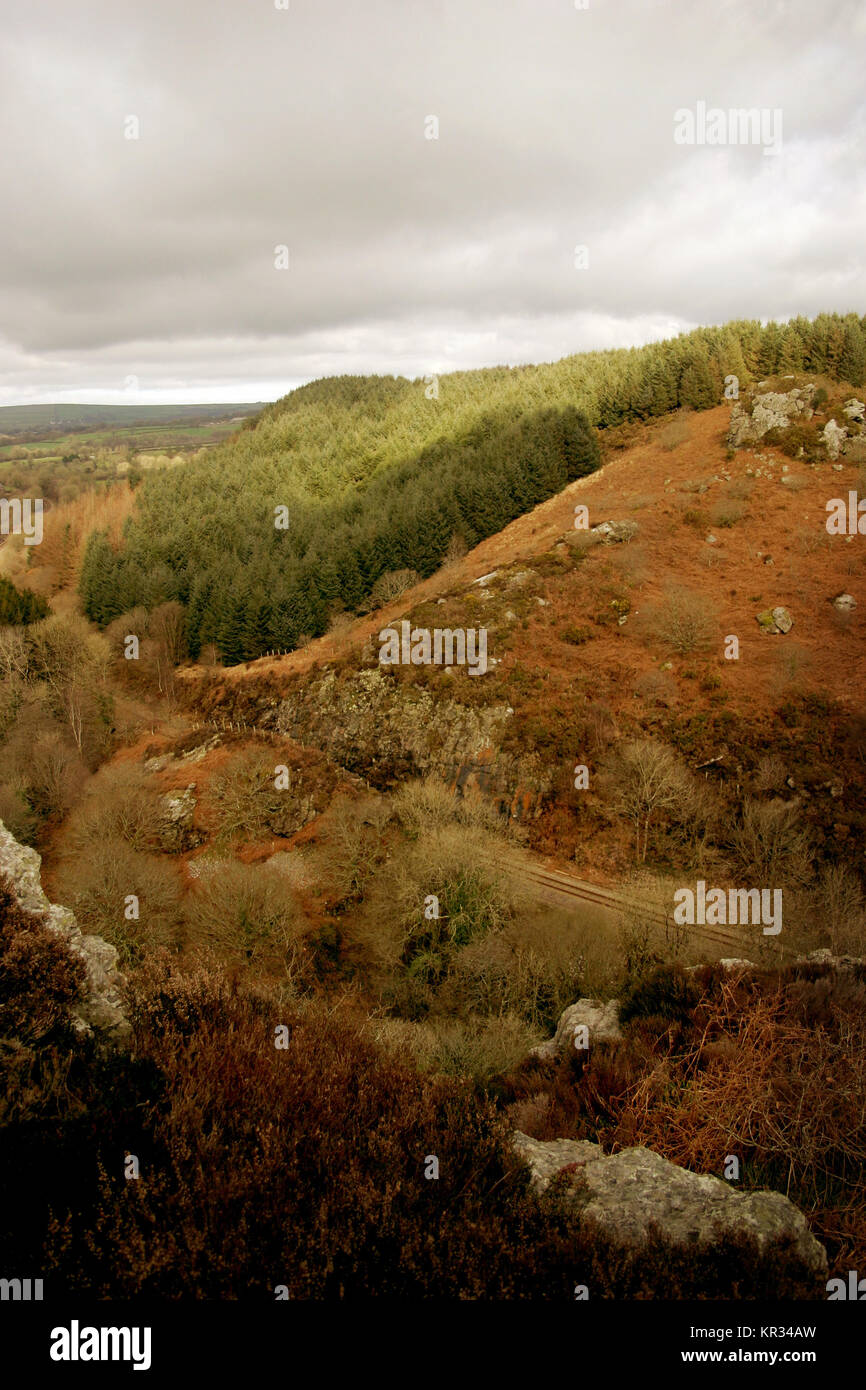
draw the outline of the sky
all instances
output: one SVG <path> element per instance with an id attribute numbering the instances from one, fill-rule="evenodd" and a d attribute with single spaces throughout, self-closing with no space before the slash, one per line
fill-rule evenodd
<path id="1" fill-rule="evenodd" d="M 493 364 L 547 361 L 588 349 L 642 344 L 706 323 L 866 310 L 866 4 L 859 0 L 446 0 L 29 0 L 0 0 L 0 405 L 53 401 L 270 401 L 314 377 L 344 373 L 426 375 Z M 767 125 L 743 132 L 725 113 L 742 108 L 763 112 Z"/>

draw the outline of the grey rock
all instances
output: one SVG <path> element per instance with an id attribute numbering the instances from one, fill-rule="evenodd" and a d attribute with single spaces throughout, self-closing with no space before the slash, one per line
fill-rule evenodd
<path id="1" fill-rule="evenodd" d="M 192 826 L 197 803 L 194 793 L 196 784 L 190 784 L 184 791 L 168 793 L 161 798 L 161 809 L 157 832 L 160 848 L 166 853 L 182 853 L 201 844 L 203 836 Z"/>
<path id="2" fill-rule="evenodd" d="M 845 612 L 850 611 L 856 606 L 856 600 L 849 593 L 842 593 L 833 599 L 833 605 L 837 610 Z"/>
<path id="3" fill-rule="evenodd" d="M 512 1137 L 513 1149 L 529 1164 L 531 1171 L 531 1186 L 537 1192 L 543 1191 L 555 1175 L 563 1168 L 572 1164 L 582 1164 L 602 1158 L 603 1152 L 600 1145 L 591 1141 L 562 1139 L 550 1141 L 539 1141 L 516 1129 Z"/>
<path id="4" fill-rule="evenodd" d="M 532 1049 L 529 1055 L 544 1059 L 550 1059 L 562 1054 L 574 1044 L 576 1030 L 583 1025 L 587 1028 L 590 1047 L 600 1042 L 616 1041 L 622 1036 L 619 1021 L 619 1002 L 614 999 L 605 1003 L 598 999 L 582 998 L 564 1010 L 559 1019 L 554 1037 Z"/>
<path id="5" fill-rule="evenodd" d="M 793 1236 L 797 1253 L 817 1276 L 827 1275 L 826 1249 L 812 1236 L 802 1213 L 783 1194 L 764 1190 L 747 1194 L 734 1191 L 718 1177 L 691 1173 L 646 1148 L 634 1148 L 585 1165 L 584 1171 L 590 1196 L 583 1212 L 623 1245 L 638 1246 L 646 1242 L 649 1221 L 658 1226 L 667 1238 L 689 1245 L 698 1242 L 710 1243 L 721 1237 L 743 1232 L 754 1237 L 761 1251 L 774 1237 Z"/>
<path id="6" fill-rule="evenodd" d="M 514 1148 L 530 1165 L 534 1190 L 543 1191 L 562 1167 L 579 1164 L 582 1181 L 574 1188 L 574 1197 L 582 1212 L 618 1244 L 636 1250 L 647 1242 L 652 1224 L 668 1239 L 688 1247 L 700 1242 L 710 1245 L 725 1237 L 740 1234 L 752 1236 L 761 1251 L 777 1237 L 793 1237 L 796 1253 L 817 1278 L 827 1277 L 826 1249 L 812 1236 L 802 1213 L 782 1194 L 766 1190 L 740 1194 L 718 1177 L 693 1173 L 644 1148 L 631 1148 L 607 1157 L 589 1154 L 596 1146 L 584 1141 L 536 1141 L 518 1132 L 513 1139 Z"/>
<path id="7" fill-rule="evenodd" d="M 221 738 L 219 734 L 215 734 L 202 744 L 184 753 L 180 757 L 180 761 L 186 763 L 193 763 L 198 762 L 204 759 L 210 751 L 219 746 L 221 742 Z"/>
<path id="8" fill-rule="evenodd" d="M 144 767 L 145 772 L 152 774 L 158 773 L 162 771 L 168 766 L 171 761 L 171 754 L 158 755 L 145 760 Z"/>
<path id="9" fill-rule="evenodd" d="M 825 426 L 822 435 L 828 457 L 831 461 L 838 459 L 843 443 L 849 437 L 846 429 L 837 424 L 835 420 L 829 420 Z"/>
<path id="10" fill-rule="evenodd" d="M 806 963 L 824 965 L 840 971 L 850 971 L 866 964 L 863 958 L 854 957 L 849 955 L 836 955 L 827 948 L 822 948 L 797 958 L 797 963 Z"/>
<path id="11" fill-rule="evenodd" d="M 789 611 L 784 606 L 778 606 L 770 610 L 766 610 L 757 616 L 756 620 L 763 631 L 773 635 L 785 634 L 791 630 L 794 621 Z"/>
<path id="12" fill-rule="evenodd" d="M 21 906 L 43 918 L 47 927 L 64 939 L 70 951 L 84 959 L 86 974 L 83 996 L 70 1009 L 73 1024 L 80 1033 L 99 1037 L 114 1044 L 124 1044 L 132 1031 L 123 1010 L 121 992 L 123 977 L 117 967 L 117 950 L 100 936 L 83 933 L 70 909 L 49 902 L 41 885 L 41 858 L 37 852 L 18 843 L 0 821 L 0 872 L 7 877 Z"/>
<path id="13" fill-rule="evenodd" d="M 639 528 L 636 522 L 629 520 L 621 521 L 605 521 L 592 528 L 590 534 L 599 537 L 604 544 L 627 543 L 638 533 Z"/>
<path id="14" fill-rule="evenodd" d="M 759 967 L 753 962 L 745 958 L 723 958 L 714 963 L 729 973 L 750 969 L 755 969 Z M 685 973 L 692 974 L 704 968 L 704 964 L 697 964 L 685 967 Z"/>
<path id="15" fill-rule="evenodd" d="M 843 408 L 845 415 L 853 421 L 862 422 L 866 419 L 866 404 L 856 398 L 851 398 L 845 404 Z"/>
<path id="16" fill-rule="evenodd" d="M 783 393 L 768 392 L 753 399 L 751 412 L 738 400 L 732 407 L 727 439 L 728 445 L 735 448 L 758 441 L 771 429 L 785 427 L 797 418 L 809 419 L 812 415 L 811 399 L 814 392 L 813 385 Z"/>

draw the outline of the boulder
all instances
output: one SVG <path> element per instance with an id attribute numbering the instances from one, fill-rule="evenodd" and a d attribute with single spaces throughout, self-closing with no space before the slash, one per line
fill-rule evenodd
<path id="1" fill-rule="evenodd" d="M 849 593 L 842 593 L 832 600 L 834 608 L 842 612 L 847 612 L 852 610 L 856 605 L 856 600 Z"/>
<path id="2" fill-rule="evenodd" d="M 517 1131 L 512 1140 L 515 1151 L 529 1163 L 534 1190 L 543 1191 L 561 1168 L 577 1165 L 582 1179 L 574 1185 L 574 1197 L 585 1217 L 591 1219 L 618 1244 L 635 1250 L 646 1243 L 652 1224 L 668 1239 L 686 1246 L 711 1242 L 742 1233 L 754 1238 L 760 1250 L 777 1237 L 792 1237 L 797 1255 L 817 1278 L 827 1278 L 826 1249 L 812 1236 L 802 1213 L 782 1194 L 766 1190 L 742 1194 L 717 1177 L 693 1173 L 642 1147 L 626 1149 L 607 1157 L 593 1151 L 599 1148 L 588 1141 L 536 1141 Z"/>
<path id="3" fill-rule="evenodd" d="M 83 997 L 71 1009 L 72 1023 L 80 1033 L 118 1044 L 126 1043 L 132 1030 L 124 1013 L 120 994 L 123 978 L 117 968 L 117 950 L 100 936 L 82 933 L 72 912 L 67 908 L 49 902 L 41 885 L 41 857 L 33 849 L 20 845 L 0 821 L 0 873 L 6 876 L 20 905 L 43 918 L 47 927 L 64 938 L 69 950 L 83 959 L 87 974 Z"/>
<path id="4" fill-rule="evenodd" d="M 780 605 L 770 610 L 766 610 L 757 616 L 756 620 L 764 632 L 777 635 L 789 632 L 793 625 L 793 618 L 788 609 Z"/>
<path id="5" fill-rule="evenodd" d="M 831 418 L 825 426 L 822 435 L 828 457 L 831 461 L 838 459 L 842 446 L 848 436 L 848 431 Z"/>
<path id="6" fill-rule="evenodd" d="M 632 539 L 638 532 L 639 528 L 636 522 L 628 520 L 620 521 L 605 521 L 592 528 L 589 534 L 599 537 L 603 544 L 626 543 Z"/>
<path id="7" fill-rule="evenodd" d="M 147 758 L 144 763 L 144 771 L 149 774 L 162 773 L 172 760 L 172 754 L 163 754 Z"/>
<path id="8" fill-rule="evenodd" d="M 532 1049 L 529 1055 L 545 1060 L 560 1056 L 573 1045 L 577 1028 L 583 1026 L 587 1027 L 590 1047 L 599 1042 L 615 1041 L 621 1037 L 619 1021 L 619 1003 L 616 999 L 606 1002 L 589 998 L 581 998 L 564 1010 L 559 1019 L 554 1037 Z"/>
<path id="9" fill-rule="evenodd" d="M 866 422 L 866 404 L 860 401 L 856 398 L 850 398 L 844 405 L 843 409 L 844 413 L 850 420 L 860 423 Z"/>

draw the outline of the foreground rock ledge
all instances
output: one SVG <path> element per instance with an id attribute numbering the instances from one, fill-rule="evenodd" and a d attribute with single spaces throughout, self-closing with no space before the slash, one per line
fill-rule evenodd
<path id="1" fill-rule="evenodd" d="M 0 873 L 6 876 L 21 907 L 42 917 L 47 927 L 62 936 L 70 950 L 82 958 L 86 969 L 86 980 L 82 997 L 71 1010 L 73 1024 L 81 1034 L 98 1036 L 102 1040 L 118 1045 L 126 1042 L 132 1032 L 123 1010 L 120 990 L 124 979 L 117 969 L 117 949 L 101 937 L 82 933 L 72 912 L 66 908 L 49 902 L 42 887 L 40 874 L 41 858 L 35 850 L 19 844 L 0 820 Z"/>
<path id="2" fill-rule="evenodd" d="M 620 1244 L 634 1248 L 647 1242 L 649 1224 L 654 1224 L 666 1238 L 683 1244 L 714 1243 L 728 1235 L 743 1234 L 753 1237 L 761 1251 L 774 1239 L 788 1235 L 794 1239 L 796 1254 L 818 1278 L 826 1279 L 828 1267 L 825 1248 L 811 1234 L 803 1214 L 784 1195 L 767 1190 L 741 1194 L 717 1177 L 692 1173 L 645 1148 L 630 1148 L 604 1158 L 599 1145 L 587 1141 L 562 1139 L 542 1142 L 515 1130 L 512 1140 L 514 1149 L 530 1165 L 532 1187 L 540 1194 L 563 1167 L 579 1165 L 587 1186 L 574 1189 L 583 1213 Z"/>

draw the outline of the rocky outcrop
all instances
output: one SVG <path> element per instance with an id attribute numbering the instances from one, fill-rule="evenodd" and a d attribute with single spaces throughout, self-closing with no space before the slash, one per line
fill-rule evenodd
<path id="1" fill-rule="evenodd" d="M 750 410 L 745 402 L 736 401 L 732 408 L 727 440 L 728 444 L 735 448 L 758 442 L 772 429 L 785 427 L 799 419 L 809 420 L 813 414 L 811 403 L 815 388 L 811 385 L 787 393 L 769 392 L 754 396 Z"/>
<path id="2" fill-rule="evenodd" d="M 798 957 L 795 963 L 800 964 L 804 963 L 822 965 L 843 972 L 866 967 L 866 960 L 849 955 L 836 955 L 827 948 L 821 948 L 804 956 Z"/>
<path id="3" fill-rule="evenodd" d="M 606 1002 L 589 998 L 581 998 L 564 1010 L 559 1019 L 554 1037 L 532 1049 L 530 1055 L 546 1061 L 560 1056 L 573 1046 L 583 1046 L 585 1041 L 590 1048 L 597 1043 L 614 1041 L 622 1037 L 619 1022 L 619 1003 L 616 999 Z"/>
<path id="4" fill-rule="evenodd" d="M 513 1148 L 530 1165 L 532 1188 L 541 1193 L 564 1167 L 577 1176 L 572 1193 L 583 1214 L 619 1244 L 632 1250 L 646 1243 L 653 1225 L 668 1239 L 689 1246 L 698 1242 L 710 1244 L 731 1235 L 745 1234 L 753 1238 L 762 1252 L 776 1237 L 792 1238 L 796 1255 L 817 1278 L 827 1278 L 827 1258 L 825 1249 L 811 1234 L 803 1214 L 782 1194 L 766 1190 L 740 1194 L 719 1178 L 688 1171 L 645 1148 L 629 1148 L 607 1157 L 592 1142 L 567 1140 L 537 1141 L 518 1131 L 513 1134 Z"/>
<path id="5" fill-rule="evenodd" d="M 851 398 L 843 405 L 843 410 L 848 419 L 856 423 L 866 423 L 866 404 L 856 398 Z"/>
<path id="6" fill-rule="evenodd" d="M 21 907 L 43 918 L 47 927 L 64 939 L 70 951 L 84 959 L 86 982 L 83 998 L 72 1008 L 72 1020 L 78 1031 L 115 1044 L 123 1044 L 132 1030 L 124 1013 L 120 991 L 124 979 L 117 969 L 117 950 L 101 937 L 82 933 L 72 912 L 67 908 L 49 902 L 41 885 L 41 858 L 34 850 L 19 844 L 0 821 L 0 873 L 7 878 Z"/>
<path id="7" fill-rule="evenodd" d="M 157 833 L 160 848 L 163 852 L 175 854 L 183 853 L 201 844 L 204 836 L 192 826 L 197 803 L 194 793 L 196 784 L 192 783 L 183 790 L 166 794 L 161 799 Z"/>
<path id="8" fill-rule="evenodd" d="M 494 801 L 501 810 L 522 821 L 538 813 L 544 796 L 550 791 L 550 774 L 534 756 L 518 757 L 501 751 L 498 745 L 514 711 L 504 704 L 472 705 L 434 695 L 419 683 L 398 681 L 377 667 L 338 677 L 334 671 L 325 671 L 257 720 L 305 745 L 320 748 L 333 762 L 383 790 L 406 778 L 435 774 L 462 793 L 478 792 Z"/>

